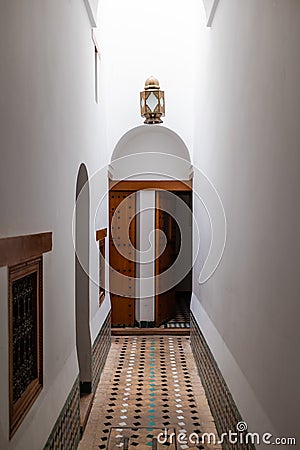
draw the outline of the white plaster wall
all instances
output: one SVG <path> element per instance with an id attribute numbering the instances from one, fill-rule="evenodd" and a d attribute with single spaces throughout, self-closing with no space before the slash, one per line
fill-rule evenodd
<path id="1" fill-rule="evenodd" d="M 145 81 L 149 76 L 153 75 L 159 80 L 161 89 L 165 91 L 166 107 L 166 116 L 163 120 L 165 126 L 175 130 L 183 138 L 189 149 L 192 148 L 193 142 L 192 134 L 193 120 L 192 108 L 193 104 L 194 68 L 194 51 L 195 41 L 194 37 L 196 21 L 194 10 L 197 0 L 186 2 L 179 0 L 166 0 L 162 2 L 156 2 L 149 7 L 149 3 L 138 0 L 130 0 L 126 2 L 119 0 L 103 0 L 99 6 L 99 24 L 102 46 L 101 57 L 103 62 L 104 70 L 102 75 L 107 82 L 107 88 L 104 94 L 107 106 L 107 136 L 109 148 L 114 148 L 121 136 L 129 130 L 143 123 L 144 119 L 140 118 L 139 92 L 143 90 Z"/>
<path id="2" fill-rule="evenodd" d="M 109 235 L 108 212 L 108 158 L 110 158 L 110 149 L 106 146 L 104 138 L 102 139 L 99 147 L 95 149 L 95 153 L 99 155 L 100 159 L 99 165 L 94 172 L 90 174 L 91 200 L 90 220 L 91 224 L 90 255 L 90 290 L 91 302 L 90 307 L 91 331 L 92 343 L 96 338 L 100 329 L 105 320 L 107 315 L 110 310 L 109 285 L 109 274 L 108 267 L 106 267 L 105 282 L 106 293 L 105 298 L 100 308 L 98 304 L 99 286 L 99 243 L 95 239 L 95 231 L 101 229 L 107 228 L 107 236 L 105 239 L 105 249 L 106 261 L 108 264 L 109 250 Z M 95 130 L 102 132 L 105 130 L 105 118 L 102 116 L 99 123 L 95 124 Z M 100 109 L 102 109 L 102 104 L 100 103 Z"/>
<path id="3" fill-rule="evenodd" d="M 109 161 L 109 151 L 106 146 L 103 98 L 97 105 L 94 98 L 94 46 L 91 33 L 91 26 L 84 2 L 54 1 L 46 2 L 17 0 L 13 2 L 5 2 L 1 5 L 0 26 L 0 52 L 1 56 L 0 79 L 1 88 L 0 95 L 1 120 L 0 199 L 1 210 L 0 237 L 47 231 L 53 231 L 53 251 L 44 256 L 44 389 L 12 439 L 8 440 L 7 293 L 6 268 L 0 269 L 0 288 L 1 306 L 0 323 L 1 335 L 0 358 L 1 399 L 0 406 L 0 448 L 20 450 L 42 450 L 78 373 L 78 368 L 75 345 L 74 247 L 72 237 L 72 223 L 77 172 L 82 161 L 86 164 L 90 175 Z M 90 304 L 93 340 L 109 309 L 108 295 L 102 308 L 98 309 L 98 288 L 91 282 Z M 96 273 L 98 266 L 98 256 L 91 244 L 90 267 Z M 95 202 L 102 185 L 91 189 L 91 205 Z M 91 242 L 95 239 L 94 229 L 91 225 Z M 101 226 L 107 226 L 106 215 Z M 103 91 L 103 79 L 99 87 Z"/>
<path id="4" fill-rule="evenodd" d="M 300 91 L 299 86 L 300 72 L 299 53 L 300 31 L 300 3 L 292 0 L 281 1 L 277 0 L 220 0 L 211 30 L 204 27 L 205 19 L 204 10 L 199 18 L 197 100 L 195 128 L 194 163 L 202 169 L 214 184 L 222 198 L 228 222 L 228 237 L 224 256 L 216 273 L 208 282 L 201 286 L 197 282 L 203 258 L 201 253 L 194 270 L 194 287 L 193 310 L 200 324 L 204 324 L 203 330 L 240 410 L 252 431 L 265 432 L 270 426 L 278 436 L 299 436 L 299 380 L 300 376 L 299 353 L 299 293 L 300 283 L 299 256 L 300 249 L 299 230 L 300 220 L 299 201 L 300 181 L 299 170 L 300 164 L 299 143 Z M 202 233 L 207 234 L 207 222 L 204 211 L 194 207 Z"/>

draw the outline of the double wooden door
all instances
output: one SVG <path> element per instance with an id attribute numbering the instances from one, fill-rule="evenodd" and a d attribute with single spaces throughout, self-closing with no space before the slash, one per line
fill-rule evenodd
<path id="1" fill-rule="evenodd" d="M 136 193 L 132 190 L 115 190 L 110 190 L 109 197 L 110 227 L 110 294 L 112 309 L 112 326 L 135 326 L 135 289 L 136 267 L 134 250 L 136 246 Z M 179 249 L 178 244 L 179 229 L 175 219 L 176 215 L 176 201 L 169 191 L 154 189 L 155 193 L 155 226 L 156 230 L 155 257 L 155 322 L 157 326 L 170 319 L 175 314 L 176 272 L 170 269 L 177 257 Z M 167 271 L 165 278 L 159 276 Z"/>

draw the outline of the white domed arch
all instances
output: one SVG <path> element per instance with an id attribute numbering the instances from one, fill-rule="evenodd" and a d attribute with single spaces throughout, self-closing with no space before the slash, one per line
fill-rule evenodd
<path id="1" fill-rule="evenodd" d="M 110 168 L 110 174 L 111 178 L 116 180 L 125 179 L 165 179 L 174 178 L 183 180 L 187 180 L 191 178 L 193 174 L 190 155 L 188 148 L 178 134 L 168 128 L 157 125 L 143 125 L 132 129 L 123 135 L 117 144 L 112 154 Z"/>

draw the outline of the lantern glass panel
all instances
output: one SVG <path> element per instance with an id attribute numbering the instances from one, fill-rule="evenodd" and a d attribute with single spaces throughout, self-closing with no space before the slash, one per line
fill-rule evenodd
<path id="1" fill-rule="evenodd" d="M 146 102 L 147 106 L 149 107 L 152 112 L 154 112 L 155 109 L 158 103 L 158 102 L 157 98 L 153 92 L 151 92 L 151 93 L 147 99 Z"/>

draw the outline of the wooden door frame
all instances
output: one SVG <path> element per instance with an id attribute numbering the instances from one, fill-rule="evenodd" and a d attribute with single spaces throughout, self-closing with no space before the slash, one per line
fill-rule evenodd
<path id="1" fill-rule="evenodd" d="M 159 190 L 159 189 L 173 192 L 182 191 L 192 191 L 192 180 L 113 180 L 109 179 L 109 190 L 115 191 L 131 191 L 136 192 L 140 190 L 150 189 L 151 190 Z"/>
<path id="2" fill-rule="evenodd" d="M 181 192 L 189 192 L 193 190 L 193 179 L 187 180 L 113 180 L 109 177 L 109 191 L 128 191 L 137 192 L 143 190 L 163 190 L 176 193 Z M 154 320 L 156 324 L 156 316 L 158 300 L 158 295 L 155 286 Z M 159 275 L 158 274 L 158 266 L 157 259 L 155 259 L 155 276 Z M 136 261 L 134 267 L 134 278 L 136 274 Z M 157 219 L 155 216 L 155 225 L 157 228 Z M 158 249 L 155 249 L 156 254 Z M 109 231 L 110 229 L 110 223 L 109 225 Z M 156 195 L 155 200 L 156 202 Z"/>
<path id="3" fill-rule="evenodd" d="M 158 314 L 158 309 L 159 295 L 157 291 L 157 284 L 155 281 L 155 300 L 154 319 L 156 326 L 159 326 L 157 312 Z M 156 238 L 155 247 L 155 276 L 156 278 L 159 274 L 159 267 L 157 255 L 159 253 L 158 242 Z M 192 182 L 190 182 L 189 186 L 184 189 L 163 189 L 173 193 L 188 192 L 192 192 Z M 159 230 L 159 215 L 157 212 L 157 195 L 155 195 L 155 228 Z"/>

